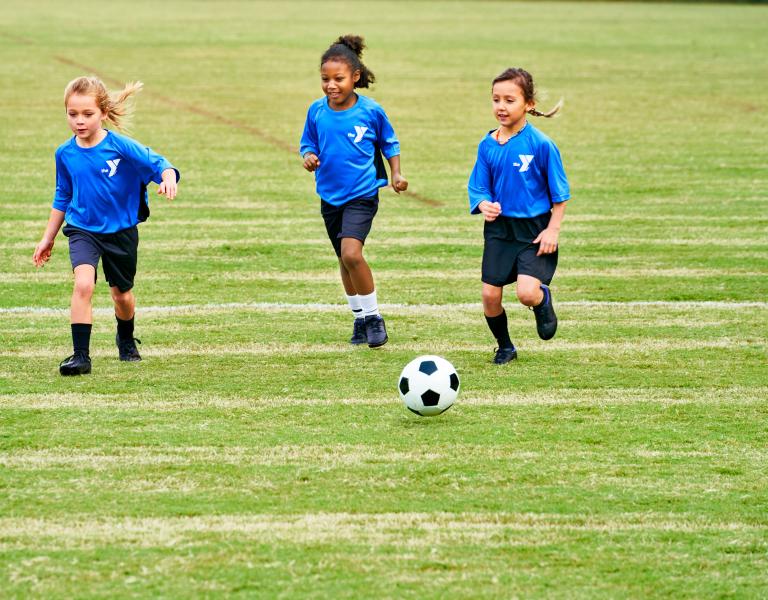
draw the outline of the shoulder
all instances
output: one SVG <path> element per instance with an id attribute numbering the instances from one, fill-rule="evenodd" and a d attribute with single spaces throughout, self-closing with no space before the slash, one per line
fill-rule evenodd
<path id="1" fill-rule="evenodd" d="M 484 150 L 494 141 L 492 136 L 496 131 L 496 129 L 492 129 L 483 135 L 478 144 L 478 151 Z"/>
<path id="2" fill-rule="evenodd" d="M 359 110 L 369 113 L 384 116 L 386 119 L 386 113 L 384 109 L 377 101 L 370 97 L 358 94 L 358 101 L 356 107 Z"/>
<path id="3" fill-rule="evenodd" d="M 547 135 L 538 129 L 529 122 L 526 127 L 526 132 L 528 139 L 534 143 L 538 147 L 553 148 L 557 148 L 555 142 Z"/>
<path id="4" fill-rule="evenodd" d="M 74 135 L 65 142 L 58 146 L 55 152 L 55 157 L 59 158 L 69 150 L 70 150 L 74 141 Z"/>
<path id="5" fill-rule="evenodd" d="M 325 109 L 326 101 L 326 97 L 320 97 L 311 103 L 308 109 L 308 115 L 315 115 L 319 112 L 323 111 Z"/>
<path id="6" fill-rule="evenodd" d="M 107 145 L 111 145 L 117 147 L 124 147 L 128 146 L 132 147 L 139 146 L 143 146 L 139 142 L 128 136 L 117 132 L 116 131 L 108 130 L 106 141 Z"/>

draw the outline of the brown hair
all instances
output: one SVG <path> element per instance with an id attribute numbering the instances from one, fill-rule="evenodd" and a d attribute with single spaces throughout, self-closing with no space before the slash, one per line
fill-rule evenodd
<path id="1" fill-rule="evenodd" d="M 333 60 L 339 60 L 348 64 L 353 73 L 360 70 L 360 78 L 354 85 L 355 88 L 368 88 L 370 84 L 375 83 L 375 75 L 362 63 L 361 58 L 362 53 L 366 46 L 362 37 L 354 35 L 345 35 L 339 37 L 325 52 L 321 58 L 321 67 L 326 62 Z"/>
<path id="2" fill-rule="evenodd" d="M 508 68 L 493 80 L 492 86 L 501 81 L 511 81 L 520 87 L 523 93 L 524 100 L 528 103 L 536 103 L 536 93 L 532 76 L 525 70 L 521 68 Z M 549 118 L 555 115 L 563 106 L 563 99 L 561 98 L 555 106 L 549 112 L 540 112 L 535 107 L 528 110 L 528 113 L 534 116 L 540 116 Z"/>
<path id="3" fill-rule="evenodd" d="M 110 93 L 102 81 L 96 77 L 83 76 L 73 80 L 65 87 L 64 100 L 65 108 L 70 97 L 75 94 L 82 95 L 92 95 L 95 99 L 96 105 L 105 116 L 107 121 L 119 130 L 125 131 L 134 108 L 128 99 L 143 88 L 143 83 L 139 81 L 127 83 L 122 91 Z"/>

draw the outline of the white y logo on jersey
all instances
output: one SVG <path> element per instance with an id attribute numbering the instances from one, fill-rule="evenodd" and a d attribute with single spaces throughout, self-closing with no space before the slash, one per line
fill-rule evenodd
<path id="1" fill-rule="evenodd" d="M 533 155 L 518 155 L 522 163 L 520 167 L 519 172 L 526 172 L 529 168 L 529 166 L 532 161 L 534 157 Z"/>
<path id="2" fill-rule="evenodd" d="M 109 175 L 107 176 L 111 177 L 115 174 L 119 163 L 121 159 L 118 158 L 113 160 L 108 160 L 106 161 L 109 167 Z M 106 172 L 106 169 L 102 169 L 102 172 Z"/>
<path id="3" fill-rule="evenodd" d="M 354 127 L 356 133 L 355 137 L 353 141 L 355 143 L 359 143 L 368 129 L 369 128 L 355 125 Z"/>

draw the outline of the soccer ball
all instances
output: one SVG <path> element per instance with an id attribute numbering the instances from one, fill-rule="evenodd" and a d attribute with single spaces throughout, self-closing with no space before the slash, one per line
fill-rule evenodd
<path id="1" fill-rule="evenodd" d="M 430 355 L 418 357 L 407 364 L 401 373 L 398 385 L 400 396 L 409 410 L 421 416 L 434 416 L 442 413 L 452 406 L 459 392 L 460 384 L 457 372 L 451 363 L 442 357 Z"/>

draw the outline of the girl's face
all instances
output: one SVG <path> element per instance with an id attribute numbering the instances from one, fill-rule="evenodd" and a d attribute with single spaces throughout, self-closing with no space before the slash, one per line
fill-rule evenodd
<path id="1" fill-rule="evenodd" d="M 102 124 L 106 117 L 99 108 L 93 95 L 72 94 L 67 101 L 67 122 L 77 139 L 78 145 L 87 147 L 99 142 L 103 137 L 103 131 Z"/>
<path id="2" fill-rule="evenodd" d="M 356 101 L 354 90 L 354 85 L 360 78 L 360 70 L 352 72 L 351 67 L 345 62 L 337 60 L 329 60 L 321 65 L 321 83 L 322 89 L 328 99 L 329 106 L 333 109 L 338 110 L 344 110 L 354 105 Z"/>
<path id="3" fill-rule="evenodd" d="M 535 106 L 535 102 L 526 102 L 524 98 L 523 91 L 517 84 L 510 80 L 506 80 L 495 83 L 492 89 L 492 99 L 494 115 L 502 127 L 513 130 L 524 123 L 527 111 Z"/>

